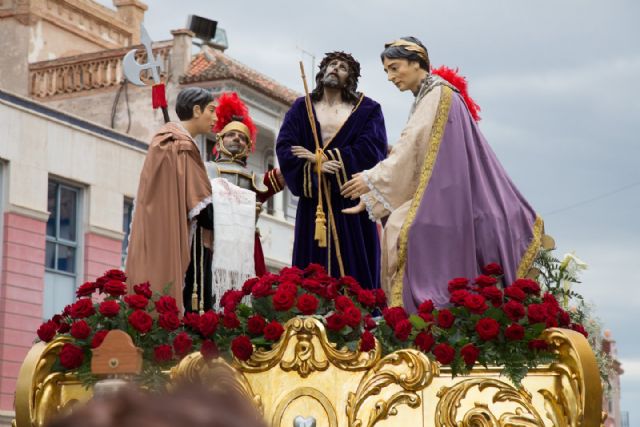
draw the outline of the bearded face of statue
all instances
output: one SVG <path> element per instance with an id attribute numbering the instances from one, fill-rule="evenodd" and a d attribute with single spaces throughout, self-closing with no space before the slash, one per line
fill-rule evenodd
<path id="1" fill-rule="evenodd" d="M 346 61 L 342 60 L 336 58 L 329 63 L 326 68 L 322 82 L 324 83 L 325 87 L 336 89 L 341 89 L 346 87 L 348 76 L 349 78 L 349 67 Z"/>
<path id="2" fill-rule="evenodd" d="M 247 151 L 249 141 L 246 135 L 239 131 L 235 130 L 231 130 L 224 135 L 222 139 L 222 143 L 224 147 L 227 151 L 233 155 L 237 155 Z"/>

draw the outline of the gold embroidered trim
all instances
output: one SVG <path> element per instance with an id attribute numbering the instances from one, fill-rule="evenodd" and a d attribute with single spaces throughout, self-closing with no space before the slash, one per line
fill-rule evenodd
<path id="1" fill-rule="evenodd" d="M 518 267 L 516 278 L 524 278 L 532 266 L 541 247 L 541 241 L 544 230 L 544 223 L 541 217 L 537 216 L 536 217 L 533 227 L 533 235 L 527 250 L 523 256 Z"/>
<path id="2" fill-rule="evenodd" d="M 342 258 L 341 253 L 339 237 L 336 229 L 332 206 L 331 201 L 331 189 L 327 182 L 323 180 L 324 191 L 323 193 L 326 198 L 327 210 L 328 210 L 330 226 L 336 250 L 336 255 L 338 262 L 341 277 L 345 275 L 344 267 Z M 329 263 L 331 259 L 331 254 L 329 251 L 328 256 Z"/>
<path id="3" fill-rule="evenodd" d="M 276 193 L 282 190 L 282 188 L 279 183 L 277 177 L 276 172 L 275 174 L 275 169 L 271 169 L 269 172 L 269 176 L 272 183 L 275 191 Z"/>
<path id="4" fill-rule="evenodd" d="M 391 288 L 391 306 L 403 306 L 403 280 L 407 254 L 408 232 L 415 218 L 423 196 L 429 182 L 438 153 L 447 121 L 452 101 L 452 90 L 447 87 L 443 87 L 440 101 L 432 129 L 429 139 L 429 146 L 426 154 L 417 189 L 414 195 L 411 206 L 404 221 L 399 235 L 398 260 L 398 264 Z"/>
<path id="5" fill-rule="evenodd" d="M 307 161 L 304 166 L 303 174 L 304 178 L 303 189 L 303 195 L 309 198 L 313 197 L 312 196 L 311 186 L 310 167 L 310 163 Z"/>
<path id="6" fill-rule="evenodd" d="M 323 150 L 327 148 L 334 139 L 336 137 L 347 122 L 351 116 L 359 107 L 361 103 L 364 98 L 364 94 L 361 94 L 360 98 L 355 106 L 351 111 L 351 112 L 331 139 L 323 146 Z"/>
<path id="7" fill-rule="evenodd" d="M 341 156 L 341 153 L 339 149 L 335 149 L 335 151 L 341 164 L 341 170 L 343 174 L 343 183 L 345 183 L 349 180 L 348 179 L 346 171 L 343 160 Z"/>

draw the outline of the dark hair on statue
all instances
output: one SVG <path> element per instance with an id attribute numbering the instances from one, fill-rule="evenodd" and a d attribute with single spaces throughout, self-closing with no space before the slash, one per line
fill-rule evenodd
<path id="1" fill-rule="evenodd" d="M 429 72 L 430 70 L 430 62 L 427 49 L 418 38 L 407 36 L 400 39 L 417 44 L 424 49 L 428 60 L 426 61 L 416 53 L 406 49 L 401 46 L 391 46 L 384 49 L 380 56 L 383 63 L 385 58 L 390 59 L 405 59 L 411 62 L 418 62 L 420 67 L 421 68 Z"/>
<path id="2" fill-rule="evenodd" d="M 198 87 L 189 87 L 180 91 L 177 97 L 175 110 L 180 120 L 188 120 L 193 118 L 193 109 L 197 104 L 203 110 L 210 103 L 214 100 L 213 94 L 209 90 Z"/>
<path id="3" fill-rule="evenodd" d="M 323 79 L 329 64 L 336 59 L 341 60 L 346 62 L 348 66 L 348 75 L 345 87 L 341 91 L 343 101 L 355 104 L 361 95 L 357 91 L 357 86 L 360 75 L 360 65 L 358 61 L 353 58 L 350 54 L 339 51 L 326 53 L 319 66 L 320 70 L 315 76 L 316 86 L 310 95 L 312 101 L 317 102 L 321 100 L 323 95 L 324 89 Z"/>

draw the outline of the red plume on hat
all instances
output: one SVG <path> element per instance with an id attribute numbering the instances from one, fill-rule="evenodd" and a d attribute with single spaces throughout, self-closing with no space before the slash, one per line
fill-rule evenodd
<path id="1" fill-rule="evenodd" d="M 431 70 L 432 74 L 438 75 L 458 89 L 464 100 L 468 108 L 471 115 L 477 123 L 480 119 L 479 113 L 480 111 L 480 106 L 468 95 L 468 84 L 466 78 L 458 73 L 458 68 L 454 69 L 449 68 L 443 65 L 444 66 Z"/>
<path id="2" fill-rule="evenodd" d="M 248 133 L 247 137 L 251 140 L 252 151 L 255 150 L 255 146 L 257 129 L 251 118 L 247 107 L 235 92 L 228 92 L 222 94 L 217 101 L 218 104 L 216 108 L 217 122 L 213 129 L 214 132 L 219 133 L 223 132 L 228 125 L 233 122 L 241 122 L 247 127 Z"/>

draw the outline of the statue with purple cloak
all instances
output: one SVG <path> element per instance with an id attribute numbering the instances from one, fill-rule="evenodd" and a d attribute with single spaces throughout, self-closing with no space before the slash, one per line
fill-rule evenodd
<path id="1" fill-rule="evenodd" d="M 364 212 L 354 215 L 344 215 L 341 210 L 353 207 L 357 203 L 340 195 L 341 186 L 354 174 L 373 167 L 387 155 L 387 143 L 384 121 L 380 105 L 371 99 L 356 91 L 360 68 L 359 63 L 349 54 L 342 52 L 332 52 L 327 54 L 320 64 L 320 70 L 316 77 L 316 88 L 309 94 L 312 102 L 311 113 L 306 109 L 305 98 L 297 99 L 286 115 L 277 138 L 276 151 L 279 164 L 287 185 L 293 194 L 299 197 L 297 210 L 292 264 L 303 269 L 311 263 L 322 264 L 333 277 L 352 276 L 365 288 L 380 288 L 380 247 L 377 227 Z M 318 176 L 316 168 L 318 161 L 310 116 L 314 119 L 321 148 L 321 187 L 322 206 L 326 220 L 326 246 L 322 248 L 314 238 L 316 211 L 318 204 Z"/>
<path id="2" fill-rule="evenodd" d="M 359 204 L 344 213 L 358 213 L 366 209 L 372 219 L 386 218 L 382 242 L 382 286 L 389 296 L 391 305 L 402 305 L 410 312 L 416 312 L 420 302 L 430 299 L 439 307 L 449 304 L 448 281 L 456 277 L 477 277 L 485 264 L 498 263 L 503 267 L 505 284 L 527 274 L 539 249 L 543 231 L 543 222 L 512 182 L 481 133 L 476 122 L 477 106 L 466 94 L 448 81 L 431 72 L 427 51 L 420 41 L 412 37 L 406 37 L 386 45 L 381 57 L 388 79 L 402 91 L 411 90 L 415 98 L 407 124 L 388 158 L 355 177 L 343 186 L 342 196 L 360 200 Z"/>

